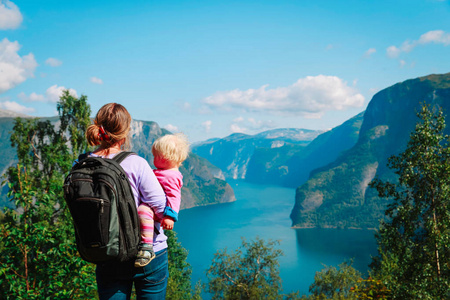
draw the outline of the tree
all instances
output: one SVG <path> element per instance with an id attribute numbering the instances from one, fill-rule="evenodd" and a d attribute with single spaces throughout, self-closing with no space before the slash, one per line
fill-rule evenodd
<path id="1" fill-rule="evenodd" d="M 211 265 L 207 272 L 208 280 L 209 278 L 208 291 L 213 294 L 213 299 L 281 299 L 281 279 L 279 275 L 279 266 L 278 259 L 282 254 L 282 250 L 273 248 L 280 243 L 276 241 L 268 241 L 267 243 L 263 240 L 258 238 L 250 242 L 243 240 L 242 245 L 233 253 L 228 253 L 226 249 L 217 252 L 214 257 Z"/>
<path id="2" fill-rule="evenodd" d="M 188 253 L 186 249 L 179 243 L 175 231 L 164 231 L 168 238 L 168 242 L 169 276 L 167 291 L 167 299 L 174 299 L 199 300 L 200 298 L 201 289 L 200 284 L 197 284 L 195 291 L 192 290 L 191 283 L 191 279 L 192 269 L 189 263 L 186 262 Z"/>
<path id="3" fill-rule="evenodd" d="M 356 299 L 367 300 L 374 300 L 372 299 L 383 300 L 392 299 L 392 295 L 391 292 L 381 280 L 370 277 L 366 279 L 361 279 L 356 283 L 354 287 L 351 288 L 351 292 L 355 295 Z"/>
<path id="4" fill-rule="evenodd" d="M 372 266 L 375 277 L 381 279 L 386 286 L 392 291 L 392 296 L 396 299 L 448 299 L 450 295 L 450 250 L 448 246 L 450 239 L 450 159 L 449 136 L 444 134 L 445 124 L 445 118 L 442 109 L 433 108 L 429 105 L 423 105 L 418 113 L 420 120 L 411 134 L 410 139 L 404 152 L 389 159 L 388 165 L 398 176 L 398 182 L 385 182 L 376 178 L 370 185 L 376 188 L 380 197 L 387 197 L 393 200 L 385 212 L 387 218 L 381 224 L 377 237 L 379 254 L 374 260 Z"/>
<path id="5" fill-rule="evenodd" d="M 314 283 L 310 286 L 309 291 L 313 294 L 307 299 L 357 299 L 355 295 L 351 292 L 351 288 L 355 286 L 362 276 L 361 273 L 352 267 L 352 262 L 344 262 L 337 267 L 339 268 L 326 266 L 325 268 L 315 274 Z"/>
<path id="6" fill-rule="evenodd" d="M 30 119 L 16 119 L 11 137 L 11 145 L 17 148 L 18 164 L 8 169 L 5 175 L 9 188 L 8 197 L 14 202 L 16 209 L 5 209 L 4 220 L 0 226 L 2 243 L 2 254 L 0 258 L 0 287 L 1 299 L 60 299 L 91 298 L 95 295 L 94 272 L 93 265 L 83 261 L 77 253 L 71 219 L 63 197 L 62 188 L 64 178 L 78 154 L 87 150 L 87 144 L 84 137 L 85 128 L 90 124 L 90 107 L 85 96 L 76 99 L 65 90 L 58 103 L 59 123 L 55 126 L 50 120 Z"/>

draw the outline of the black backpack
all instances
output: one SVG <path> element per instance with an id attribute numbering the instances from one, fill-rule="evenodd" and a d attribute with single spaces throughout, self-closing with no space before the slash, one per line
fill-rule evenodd
<path id="1" fill-rule="evenodd" d="M 125 261 L 135 257 L 138 251 L 138 246 L 140 242 L 140 230 L 138 214 L 132 190 L 126 174 L 120 164 L 132 152 L 121 152 L 111 159 L 96 157 L 90 157 L 86 154 L 81 155 L 66 178 L 64 185 L 64 197 L 69 207 L 75 229 L 77 247 L 81 257 L 86 261 L 96 263 L 111 261 Z"/>

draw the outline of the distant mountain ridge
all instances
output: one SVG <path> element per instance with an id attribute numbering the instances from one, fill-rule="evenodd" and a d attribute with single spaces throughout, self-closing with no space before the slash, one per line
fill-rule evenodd
<path id="1" fill-rule="evenodd" d="M 291 128 L 277 129 L 267 131 L 254 135 L 249 135 L 241 133 L 235 133 L 224 138 L 220 139 L 214 139 L 193 145 L 192 151 L 200 156 L 205 158 L 213 164 L 221 169 L 225 178 L 238 179 L 245 179 L 250 161 L 255 153 L 259 149 L 266 149 L 281 148 L 285 146 L 296 148 L 302 148 L 307 145 L 323 131 Z"/>
<path id="2" fill-rule="evenodd" d="M 431 75 L 405 81 L 394 85 L 377 93 L 370 102 L 365 112 L 357 143 L 350 149 L 346 151 L 334 161 L 313 171 L 309 180 L 297 189 L 296 194 L 295 205 L 291 213 L 292 225 L 299 228 L 319 227 L 326 228 L 378 228 L 379 220 L 384 217 L 384 213 L 388 200 L 379 198 L 375 190 L 368 188 L 369 182 L 376 176 L 384 180 L 396 181 L 396 176 L 386 167 L 388 157 L 399 153 L 405 149 L 409 136 L 418 120 L 416 113 L 423 102 L 442 107 L 446 116 L 447 124 L 450 125 L 450 73 L 439 75 Z M 445 131 L 450 132 L 449 125 Z"/>
<path id="3" fill-rule="evenodd" d="M 8 110 L 0 109 L 0 118 L 14 118 L 18 117 L 25 118 L 30 118 L 33 117 L 25 114 L 24 114 Z"/>
<path id="4" fill-rule="evenodd" d="M 296 187 L 307 181 L 312 170 L 325 165 L 333 161 L 344 151 L 351 148 L 356 143 L 362 121 L 363 113 L 361 113 L 340 125 L 332 129 L 321 134 L 304 147 L 295 147 L 287 145 L 281 148 L 265 149 L 257 149 L 249 163 L 246 181 L 261 184 L 271 184 L 289 187 Z"/>
<path id="5" fill-rule="evenodd" d="M 362 120 L 363 112 L 329 131 L 321 131 L 287 128 L 267 131 L 254 135 L 248 135 L 240 133 L 236 133 L 221 139 L 212 139 L 193 146 L 193 152 L 207 159 L 222 170 L 226 178 L 241 179 L 253 183 L 261 184 L 278 185 L 289 187 L 297 187 L 308 180 L 311 171 L 332 162 L 343 152 L 351 148 L 357 141 Z"/>

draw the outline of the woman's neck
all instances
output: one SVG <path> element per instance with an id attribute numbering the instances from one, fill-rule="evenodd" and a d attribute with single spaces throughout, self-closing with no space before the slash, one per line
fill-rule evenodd
<path id="1" fill-rule="evenodd" d="M 114 154 L 120 152 L 121 150 L 121 146 L 119 145 L 112 145 L 111 147 L 107 148 L 100 147 L 92 152 L 95 154 L 101 156 L 106 156 L 110 154 Z"/>

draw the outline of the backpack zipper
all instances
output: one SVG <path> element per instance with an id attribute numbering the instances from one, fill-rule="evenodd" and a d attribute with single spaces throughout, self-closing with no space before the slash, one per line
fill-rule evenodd
<path id="1" fill-rule="evenodd" d="M 100 213 L 102 213 L 103 215 L 104 210 L 105 200 L 100 198 L 86 197 L 81 197 L 83 198 L 78 198 L 77 201 L 91 201 L 93 200 L 97 202 L 100 202 L 100 209 L 101 207 Z"/>

